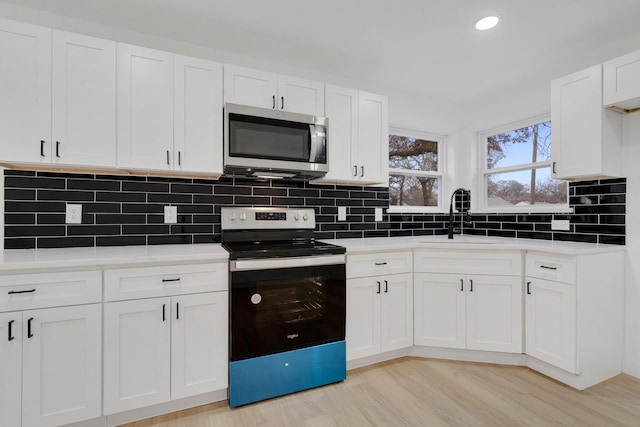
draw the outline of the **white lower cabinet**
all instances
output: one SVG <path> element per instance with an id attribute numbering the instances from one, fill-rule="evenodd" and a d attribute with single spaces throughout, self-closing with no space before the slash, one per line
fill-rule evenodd
<path id="1" fill-rule="evenodd" d="M 577 346 L 576 288 L 575 284 L 556 282 L 527 276 L 526 321 L 526 353 L 531 356 L 573 373 L 577 373 Z"/>
<path id="2" fill-rule="evenodd" d="M 415 295 L 415 345 L 518 353 L 522 352 L 522 298 L 520 277 L 502 276 L 442 274 L 434 273 L 416 273 L 414 277 Z"/>

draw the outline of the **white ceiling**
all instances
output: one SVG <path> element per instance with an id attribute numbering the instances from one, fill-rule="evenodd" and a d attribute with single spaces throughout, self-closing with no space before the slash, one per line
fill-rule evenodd
<path id="1" fill-rule="evenodd" d="M 126 29 L 303 68 L 392 89 L 417 93 L 461 103 L 474 100 L 500 89 L 525 84 L 535 78 L 550 79 L 571 71 L 570 64 L 593 58 L 593 54 L 622 40 L 640 40 L 640 0 L 325 0 L 312 2 L 304 0 L 2 0 L 5 2 L 83 20 Z M 501 23 L 492 30 L 478 33 L 473 27 L 476 20 L 488 14 L 501 16 Z"/>

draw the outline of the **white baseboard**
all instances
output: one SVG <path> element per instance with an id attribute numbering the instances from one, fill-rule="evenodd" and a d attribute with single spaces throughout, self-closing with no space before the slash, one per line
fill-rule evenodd
<path id="1" fill-rule="evenodd" d="M 519 366 L 527 366 L 528 356 L 518 353 L 509 353 L 482 351 L 461 349 L 453 349 L 434 347 L 415 346 L 409 350 L 408 356 L 453 360 L 473 362 L 490 363 Z"/>
<path id="2" fill-rule="evenodd" d="M 412 348 L 403 348 L 405 349 L 396 350 L 375 355 L 358 359 L 351 360 L 347 361 L 347 370 L 354 369 L 369 365 L 386 361 L 406 356 L 408 355 L 408 351 Z"/>
<path id="3" fill-rule="evenodd" d="M 640 362 L 631 361 L 627 359 L 623 360 L 623 373 L 633 376 L 640 379 Z"/>

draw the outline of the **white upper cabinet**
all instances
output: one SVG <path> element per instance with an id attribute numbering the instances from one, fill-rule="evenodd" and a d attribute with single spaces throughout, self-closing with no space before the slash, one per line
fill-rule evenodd
<path id="1" fill-rule="evenodd" d="M 174 137 L 173 168 L 177 171 L 218 175 L 222 173 L 223 102 L 222 101 L 222 65 L 215 62 L 177 55 L 174 58 L 175 89 L 174 98 Z"/>
<path id="2" fill-rule="evenodd" d="M 173 151 L 173 57 L 171 53 L 125 44 L 118 44 L 118 167 L 136 169 L 171 170 L 171 155 Z"/>
<path id="3" fill-rule="evenodd" d="M 603 100 L 604 107 L 617 107 L 623 110 L 634 110 L 640 107 L 640 50 L 603 63 L 603 83 L 604 87 Z"/>
<path id="4" fill-rule="evenodd" d="M 388 97 L 335 86 L 327 85 L 325 93 L 326 102 L 325 113 L 329 120 L 327 143 L 327 149 L 329 165 L 329 172 L 321 179 L 314 182 L 329 182 L 366 184 L 383 183 L 388 183 Z"/>
<path id="5" fill-rule="evenodd" d="M 622 176 L 622 119 L 620 114 L 602 107 L 602 66 L 598 65 L 582 71 L 551 81 L 552 153 L 554 177 L 558 179 L 581 180 Z"/>
<path id="6" fill-rule="evenodd" d="M 222 173 L 222 65 L 214 62 L 176 55 L 171 53 L 124 44 L 118 44 L 118 167 L 123 169 L 164 171 L 216 176 Z"/>
<path id="7" fill-rule="evenodd" d="M 276 109 L 293 112 L 318 116 L 324 116 L 324 83 L 291 77 L 233 65 L 225 64 L 224 69 L 224 102 L 265 108 Z"/>
<path id="8" fill-rule="evenodd" d="M 11 162 L 50 165 L 115 167 L 116 85 L 116 71 L 115 42 L 15 22 L 0 20 L 0 52 L 3 58 L 3 65 L 0 69 L 0 134 L 1 160 Z"/>
<path id="9" fill-rule="evenodd" d="M 49 163 L 51 151 L 51 29 L 4 20 L 0 20 L 0 54 L 3 59 L 0 67 L 0 160 L 11 162 Z"/>

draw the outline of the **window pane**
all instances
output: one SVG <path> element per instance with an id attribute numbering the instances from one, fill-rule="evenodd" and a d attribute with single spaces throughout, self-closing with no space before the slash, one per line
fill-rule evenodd
<path id="1" fill-rule="evenodd" d="M 551 168 L 546 167 L 530 170 L 487 175 L 487 206 L 492 207 L 506 206 L 553 205 L 567 205 L 567 182 L 553 179 L 551 175 Z"/>
<path id="2" fill-rule="evenodd" d="M 389 180 L 390 206 L 438 206 L 438 179 L 436 178 L 418 176 L 390 174 Z"/>
<path id="3" fill-rule="evenodd" d="M 551 122 L 547 121 L 522 128 L 494 135 L 487 138 L 487 169 L 511 166 L 550 160 L 551 156 Z"/>
<path id="4" fill-rule="evenodd" d="M 416 138 L 396 135 L 389 135 L 389 168 L 428 171 L 438 171 L 438 143 L 434 141 L 430 141 Z"/>

